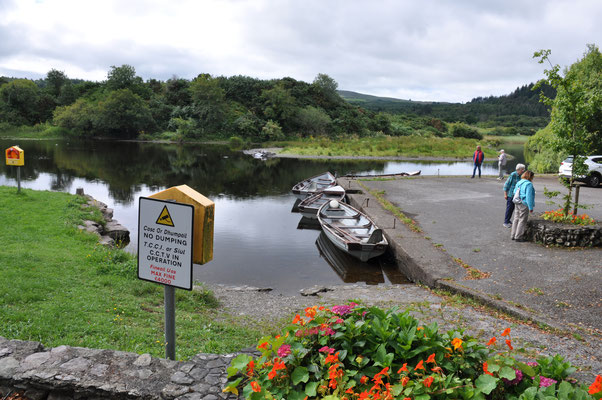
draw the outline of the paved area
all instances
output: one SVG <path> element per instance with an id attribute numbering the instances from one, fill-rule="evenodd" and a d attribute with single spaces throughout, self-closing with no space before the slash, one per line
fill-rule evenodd
<path id="1" fill-rule="evenodd" d="M 510 229 L 502 227 L 505 205 L 502 188 L 503 182 L 491 177 L 476 178 L 464 177 L 419 177 L 385 181 L 366 181 L 360 182 L 372 191 L 384 191 L 385 198 L 415 220 L 422 229 L 423 233 L 410 233 L 402 228 L 395 231 L 385 229 L 388 234 L 407 247 L 407 253 L 436 275 L 434 281 L 445 282 L 446 278 L 471 291 L 526 312 L 543 321 L 552 321 L 554 326 L 592 334 L 602 337 L 602 248 L 572 250 L 554 247 L 547 248 L 536 243 L 516 243 L 510 239 Z M 536 213 L 560 207 L 545 203 L 544 190 L 563 190 L 555 177 L 536 176 L 534 183 L 536 191 Z M 580 203 L 590 205 L 586 212 L 597 220 L 602 220 L 602 188 L 581 187 Z M 460 258 L 464 264 L 490 275 L 485 279 L 470 280 L 454 265 L 453 258 Z M 440 259 L 430 261 L 435 255 L 420 241 L 429 243 L 443 254 Z M 374 206 L 364 208 L 370 215 L 383 213 Z"/>

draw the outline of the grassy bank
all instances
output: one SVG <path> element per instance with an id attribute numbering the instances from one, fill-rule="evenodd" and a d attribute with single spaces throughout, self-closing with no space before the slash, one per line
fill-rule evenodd
<path id="1" fill-rule="evenodd" d="M 428 138 L 416 136 L 402 137 L 384 137 L 334 140 L 326 139 L 303 140 L 278 144 L 284 147 L 283 154 L 327 156 L 363 156 L 386 157 L 423 157 L 446 158 L 471 158 L 477 144 L 481 144 L 486 157 L 497 157 L 496 149 L 487 147 L 487 142 L 461 138 Z"/>
<path id="2" fill-rule="evenodd" d="M 33 126 L 14 126 L 4 123 L 0 123 L 0 138 L 11 138 L 44 139 L 54 139 L 69 138 L 70 136 L 68 131 L 62 128 L 51 125 L 47 123 Z"/>
<path id="3" fill-rule="evenodd" d="M 159 285 L 137 280 L 135 257 L 121 250 L 109 250 L 96 244 L 96 236 L 76 230 L 77 223 L 90 217 L 90 211 L 82 210 L 83 198 L 63 193 L 23 190 L 18 195 L 15 187 L 0 187 L 0 243 L 4 244 L 0 257 L 0 308 L 2 312 L 0 335 L 10 339 L 35 340 L 47 346 L 67 345 L 122 350 L 164 357 L 163 315 L 163 287 Z M 265 333 L 246 328 L 218 313 L 217 302 L 210 292 L 176 290 L 176 309 L 177 359 L 184 359 L 200 352 L 230 352 L 253 344 Z"/>

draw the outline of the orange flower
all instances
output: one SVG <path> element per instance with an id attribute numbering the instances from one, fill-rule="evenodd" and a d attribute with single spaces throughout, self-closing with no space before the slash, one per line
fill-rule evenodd
<path id="1" fill-rule="evenodd" d="M 247 365 L 246 373 L 249 377 L 253 375 L 254 371 L 255 365 L 253 360 L 251 360 Z"/>
<path id="2" fill-rule="evenodd" d="M 294 324 L 296 324 L 300 322 L 301 318 L 299 314 L 296 314 L 292 322 Z"/>
<path id="3" fill-rule="evenodd" d="M 435 353 L 432 354 L 427 358 L 426 362 L 429 363 L 436 363 L 435 358 Z"/>
<path id="4" fill-rule="evenodd" d="M 257 347 L 258 349 L 262 349 L 267 350 L 268 342 L 263 342 L 265 343 L 262 343 L 258 346 Z"/>
<path id="5" fill-rule="evenodd" d="M 492 373 L 488 371 L 488 366 L 487 362 L 484 362 L 483 365 L 483 370 L 485 374 L 493 376 L 493 374 Z"/>
<path id="6" fill-rule="evenodd" d="M 275 377 L 276 377 L 277 373 L 276 371 L 272 369 L 268 374 L 268 379 L 271 380 Z"/>
<path id="7" fill-rule="evenodd" d="M 507 345 L 509 349 L 509 350 L 513 350 L 513 347 L 511 343 L 511 340 L 507 340 L 509 339 L 505 340 L 505 342 Z"/>
<path id="8" fill-rule="evenodd" d="M 419 328 L 418 326 L 416 330 L 419 331 L 425 329 L 421 326 L 419 326 Z"/>
<path id="9" fill-rule="evenodd" d="M 463 347 L 462 346 L 463 341 L 459 338 L 454 338 L 451 342 L 454 348 L 454 350 L 456 350 Z"/>
<path id="10" fill-rule="evenodd" d="M 351 388 L 350 388 L 346 390 L 345 393 L 352 394 L 354 393 L 353 389 Z"/>
<path id="11" fill-rule="evenodd" d="M 423 365 L 423 360 L 420 360 L 420 361 L 416 366 L 414 369 L 415 370 L 421 369 L 425 370 L 424 366 Z"/>
<path id="12" fill-rule="evenodd" d="M 502 336 L 508 336 L 510 334 L 511 330 L 511 328 L 506 328 L 501 335 Z"/>
<path id="13" fill-rule="evenodd" d="M 337 352 L 333 355 L 328 355 L 325 360 L 325 364 L 338 362 L 339 360 L 338 361 L 339 352 Z"/>
<path id="14" fill-rule="evenodd" d="M 406 376 L 401 379 L 401 385 L 405 387 L 408 383 L 410 379 L 410 378 Z"/>
<path id="15" fill-rule="evenodd" d="M 496 338 L 494 337 L 492 337 L 488 342 L 486 345 L 488 346 L 492 345 L 496 343 Z"/>
<path id="16" fill-rule="evenodd" d="M 435 367 L 430 370 L 437 373 L 441 373 L 444 371 L 438 366 Z"/>
<path id="17" fill-rule="evenodd" d="M 404 363 L 402 366 L 397 372 L 399 374 L 403 371 L 408 372 L 407 365 L 407 363 Z"/>
<path id="18" fill-rule="evenodd" d="M 602 377 L 601 375 L 597 375 L 594 382 L 593 382 L 591 386 L 589 386 L 589 390 L 588 393 L 593 395 L 602 392 Z"/>
<path id="19" fill-rule="evenodd" d="M 369 380 L 369 378 L 365 375 L 360 378 L 360 384 L 366 384 Z"/>
<path id="20" fill-rule="evenodd" d="M 255 381 L 251 382 L 251 387 L 254 393 L 255 392 L 260 392 L 261 390 L 261 388 L 259 384 Z"/>
<path id="21" fill-rule="evenodd" d="M 315 307 L 309 307 L 305 309 L 305 315 L 309 318 L 313 319 L 313 318 L 316 314 L 316 309 L 317 307 L 313 306 Z"/>
<path id="22" fill-rule="evenodd" d="M 430 388 L 431 384 L 433 383 L 434 379 L 432 376 L 430 376 L 424 380 L 423 381 L 424 386 Z"/>

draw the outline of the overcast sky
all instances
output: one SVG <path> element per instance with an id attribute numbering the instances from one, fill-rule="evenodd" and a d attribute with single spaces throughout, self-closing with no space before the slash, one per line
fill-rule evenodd
<path id="1" fill-rule="evenodd" d="M 51 68 L 63 71 L 71 78 L 105 80 L 110 66 L 126 64 L 134 66 L 139 77 L 166 80 L 174 76 L 191 79 L 201 73 L 219 76 L 245 75 L 263 79 L 290 77 L 310 83 L 318 73 L 326 73 L 338 82 L 339 88 L 368 94 L 414 100 L 464 102 L 478 96 L 502 95 L 542 77 L 544 67 L 532 59 L 533 51 L 551 48 L 553 63 L 566 67 L 582 57 L 588 43 L 600 44 L 602 37 L 602 2 L 597 0 L 540 1 L 536 0 L 295 0 L 0 0 L 0 75 L 33 78 L 44 77 Z"/>

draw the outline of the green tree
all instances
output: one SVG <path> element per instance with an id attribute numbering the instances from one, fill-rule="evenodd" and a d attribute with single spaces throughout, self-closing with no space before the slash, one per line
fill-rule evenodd
<path id="1" fill-rule="evenodd" d="M 325 135 L 332 121 L 328 114 L 323 110 L 312 106 L 308 106 L 299 110 L 296 116 L 297 123 L 302 130 L 302 133 L 309 135 Z"/>
<path id="2" fill-rule="evenodd" d="M 5 84 L 0 87 L 0 119 L 15 125 L 23 125 L 27 124 L 32 125 L 41 121 L 40 110 L 38 102 L 40 101 L 40 91 L 37 85 L 32 81 L 25 79 L 17 79 Z"/>
<path id="3" fill-rule="evenodd" d="M 474 128 L 463 123 L 454 123 L 450 124 L 450 128 L 449 130 L 450 134 L 454 137 L 459 137 L 479 139 L 480 141 L 484 137 L 479 133 L 477 129 Z"/>
<path id="4" fill-rule="evenodd" d="M 572 191 L 575 175 L 585 175 L 587 171 L 584 161 L 584 156 L 595 150 L 600 150 L 601 141 L 599 131 L 602 119 L 602 55 L 597 46 L 590 44 L 582 59 L 561 73 L 559 65 L 553 65 L 549 58 L 551 50 L 543 50 L 533 53 L 540 64 L 549 63 L 550 69 L 544 69 L 545 78 L 537 84 L 536 89 L 545 83 L 556 89 L 556 97 L 552 99 L 541 92 L 541 101 L 545 104 L 552 107 L 551 120 L 549 126 L 553 134 L 552 140 L 550 144 L 552 148 L 561 153 L 573 156 L 572 174 L 567 185 L 568 193 L 565 197 L 564 211 L 565 215 L 569 212 L 572 202 Z"/>
<path id="5" fill-rule="evenodd" d="M 140 133 L 144 131 L 153 131 L 156 126 L 148 106 L 140 97 L 128 89 L 121 89 L 111 92 L 105 100 L 99 103 L 95 123 L 95 129 L 99 134 L 127 139 L 134 138 Z"/>
<path id="6" fill-rule="evenodd" d="M 58 98 L 61 93 L 62 87 L 68 82 L 68 78 L 66 74 L 62 71 L 57 70 L 52 68 L 46 75 L 46 89 L 53 97 Z"/>
<path id="7" fill-rule="evenodd" d="M 293 126 L 293 118 L 296 114 L 297 110 L 295 99 L 290 93 L 290 91 L 284 88 L 281 84 L 277 84 L 271 89 L 264 90 L 261 95 L 261 99 L 264 105 L 263 112 L 266 118 L 278 122 L 286 131 L 290 131 Z"/>
<path id="8" fill-rule="evenodd" d="M 83 98 L 79 98 L 72 104 L 68 106 L 63 106 L 57 107 L 54 111 L 54 115 L 53 120 L 56 125 L 69 129 L 79 136 L 93 136 L 95 127 L 94 120 L 97 108 L 91 103 Z"/>
<path id="9" fill-rule="evenodd" d="M 278 123 L 269 119 L 264 126 L 261 131 L 261 137 L 265 140 L 279 140 L 284 139 L 284 135 L 282 130 Z"/>
<path id="10" fill-rule="evenodd" d="M 193 103 L 193 109 L 197 118 L 200 132 L 204 134 L 209 133 L 218 133 L 224 122 L 227 107 L 224 90 L 219 85 L 218 81 L 207 74 L 202 74 L 193 80 L 190 86 L 190 90 Z"/>

